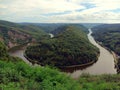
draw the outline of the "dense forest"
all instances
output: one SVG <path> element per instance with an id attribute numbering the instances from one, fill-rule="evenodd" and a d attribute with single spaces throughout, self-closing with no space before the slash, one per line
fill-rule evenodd
<path id="1" fill-rule="evenodd" d="M 27 58 L 28 58 L 34 63 L 38 62 L 36 63 L 43 65 L 48 65 L 60 67 L 63 66 L 80 65 L 92 62 L 97 60 L 99 52 L 98 48 L 92 45 L 89 41 L 87 37 L 87 36 L 86 32 L 81 29 L 82 27 L 81 28 L 77 26 L 71 25 L 66 25 L 59 28 L 58 27 L 58 32 L 57 34 L 55 29 L 55 32 L 56 34 L 54 38 L 49 39 L 45 40 L 43 40 L 38 44 L 33 46 L 29 46 L 26 51 L 25 53 Z"/>
<path id="2" fill-rule="evenodd" d="M 119 59 L 118 61 L 118 65 L 120 69 L 120 59 L 119 55 L 120 57 L 120 24 L 103 24 L 105 25 L 100 25 L 93 28 L 92 29 L 94 33 L 93 34 L 96 40 L 98 41 L 103 45 L 113 51 L 118 55 L 118 59 Z"/>

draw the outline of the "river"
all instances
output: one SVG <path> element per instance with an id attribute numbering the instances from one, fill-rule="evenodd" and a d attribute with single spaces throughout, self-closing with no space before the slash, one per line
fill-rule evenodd
<path id="1" fill-rule="evenodd" d="M 97 43 L 96 42 L 92 36 L 91 37 L 92 32 L 90 28 L 89 31 L 88 38 L 91 43 L 99 48 L 100 52 L 100 55 L 97 62 L 90 66 L 86 68 L 81 70 L 77 70 L 70 74 L 70 76 L 74 78 L 78 78 L 82 73 L 88 73 L 93 75 L 108 74 L 116 74 L 117 73 L 114 62 L 114 57 L 113 56 L 109 51 L 102 47 Z"/>
<path id="2" fill-rule="evenodd" d="M 113 56 L 109 51 L 102 47 L 97 43 L 96 42 L 92 36 L 91 37 L 92 32 L 90 28 L 89 31 L 88 38 L 91 43 L 96 46 L 100 49 L 100 55 L 97 62 L 87 67 L 80 69 L 82 68 L 74 70 L 72 73 L 68 73 L 68 75 L 69 75 L 73 78 L 77 78 L 83 73 L 88 73 L 93 75 L 106 74 L 116 74 L 117 72 L 115 68 L 114 62 L 114 58 Z M 24 51 L 24 47 L 23 49 L 20 49 L 13 52 L 10 52 L 10 55 L 22 58 L 25 62 L 31 65 L 31 64 L 23 55 Z M 51 37 L 53 37 L 52 34 Z"/>
<path id="3" fill-rule="evenodd" d="M 17 57 L 21 58 L 24 62 L 30 65 L 32 65 L 32 63 L 27 60 L 24 56 L 25 47 L 23 47 L 16 50 L 12 51 L 11 52 L 10 50 L 9 55 L 16 57 Z"/>

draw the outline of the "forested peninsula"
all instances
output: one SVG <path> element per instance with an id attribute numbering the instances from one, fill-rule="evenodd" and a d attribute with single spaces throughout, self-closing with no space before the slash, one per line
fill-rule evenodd
<path id="1" fill-rule="evenodd" d="M 46 39 L 48 40 L 43 40 L 36 45 L 32 46 L 30 46 L 26 49 L 25 54 L 33 63 L 37 63 L 36 62 L 41 65 L 50 65 L 58 67 L 65 66 L 80 65 L 89 63 L 95 61 L 93 62 L 97 61 L 99 53 L 99 49 L 90 43 L 87 37 L 87 33 L 79 27 L 72 25 L 65 25 L 67 26 L 63 26 L 57 29 L 58 33 L 55 31 L 56 34 L 55 34 L 54 38 Z"/>

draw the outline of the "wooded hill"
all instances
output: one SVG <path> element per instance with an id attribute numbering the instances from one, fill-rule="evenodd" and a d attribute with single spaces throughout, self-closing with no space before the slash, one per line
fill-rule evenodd
<path id="1" fill-rule="evenodd" d="M 64 66 L 79 65 L 88 63 L 94 61 L 96 61 L 98 56 L 99 52 L 98 48 L 97 48 L 90 43 L 87 37 L 87 34 L 79 27 L 72 25 L 68 25 L 58 28 L 58 32 L 59 32 L 55 37 L 47 40 L 45 40 L 41 42 L 37 45 L 28 47 L 25 53 L 28 58 L 32 59 L 32 62 L 36 62 L 42 65 L 50 65 L 59 67 L 60 66 Z"/>
<path id="2" fill-rule="evenodd" d="M 41 28 L 41 29 L 44 30 L 45 32 L 47 32 L 47 33 L 52 33 L 55 32 L 57 29 L 61 27 L 66 26 L 66 25 L 73 25 L 82 28 L 82 30 L 85 30 L 87 32 L 89 31 L 86 29 L 86 27 L 89 28 L 90 26 L 93 26 L 93 25 L 95 26 L 96 24 L 92 24 L 92 25 L 90 24 L 88 25 L 88 24 L 83 24 L 82 23 L 80 24 L 80 23 L 75 23 L 75 24 L 74 23 L 20 23 L 21 25 L 33 25 Z M 85 25 L 83 26 L 83 25 Z M 85 26 L 85 27 L 84 27 Z M 83 28 L 82 27 L 83 27 Z"/>
<path id="3" fill-rule="evenodd" d="M 47 33 L 46 33 L 39 27 L 32 25 L 22 25 L 17 23 L 7 22 L 9 21 L 4 21 L 0 20 L 0 40 L 3 41 L 4 41 L 4 42 L 9 48 L 19 45 L 32 41 L 39 40 L 43 40 L 41 39 L 49 37 Z"/>
<path id="4" fill-rule="evenodd" d="M 7 55 L 7 52 L 3 43 L 1 41 L 0 43 L 0 89 L 7 90 L 119 90 L 120 88 L 120 81 L 119 83 L 120 76 L 119 74 L 115 75 L 105 75 L 93 76 L 88 74 L 84 74 L 80 76 L 77 80 L 70 78 L 67 74 L 63 73 L 56 69 L 55 68 L 45 67 L 44 68 L 39 66 L 30 66 L 24 63 L 21 59 L 13 57 Z"/>

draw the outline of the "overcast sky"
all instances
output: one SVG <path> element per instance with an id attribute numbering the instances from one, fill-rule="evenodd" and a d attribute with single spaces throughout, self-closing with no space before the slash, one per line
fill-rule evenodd
<path id="1" fill-rule="evenodd" d="M 120 0 L 0 0 L 0 20 L 6 20 L 14 22 L 32 22 L 49 23 L 87 23 L 120 23 Z"/>

